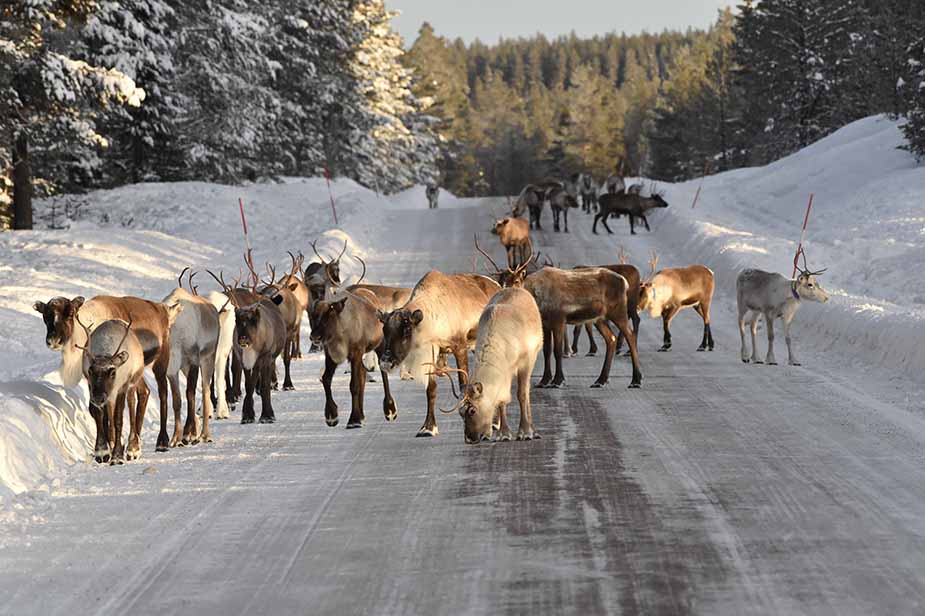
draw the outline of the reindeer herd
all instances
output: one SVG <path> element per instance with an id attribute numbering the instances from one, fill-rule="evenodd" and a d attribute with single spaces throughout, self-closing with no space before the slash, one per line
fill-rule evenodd
<path id="1" fill-rule="evenodd" d="M 692 308 L 703 320 L 703 336 L 698 351 L 714 351 L 710 314 L 715 282 L 713 272 L 703 265 L 658 269 L 658 255 L 653 252 L 645 280 L 623 251 L 617 264 L 579 265 L 565 270 L 535 255 L 529 233 L 539 219 L 532 210 L 541 196 L 529 187 L 521 194 L 512 216 L 495 222 L 491 229 L 506 252 L 506 266 L 500 267 L 474 237 L 474 248 L 495 268 L 491 274 L 428 272 L 411 288 L 366 284 L 367 263 L 353 255 L 363 270 L 355 284 L 343 284 L 340 265 L 348 249 L 347 241 L 337 257 L 325 257 L 312 242 L 316 260 L 306 266 L 302 254 L 289 252 L 290 270 L 280 277 L 272 263 L 259 275 L 249 250 L 235 280 L 205 269 L 220 289 L 200 296 L 190 267 L 179 274 L 176 288 L 159 302 L 133 297 L 56 298 L 33 304 L 45 322 L 47 347 L 62 354 L 60 376 L 67 387 L 86 379 L 89 391 L 89 411 L 96 425 L 94 460 L 115 465 L 140 458 L 142 425 L 150 392 L 143 375 L 147 366 L 154 372 L 161 421 L 154 451 L 211 442 L 210 419 L 227 419 L 233 406 L 240 402 L 241 424 L 276 422 L 272 392 L 280 388 L 276 361 L 282 358 L 282 391 L 292 390 L 291 361 L 301 357 L 300 331 L 304 314 L 309 319 L 313 349 L 324 352 L 324 422 L 333 427 L 340 422 L 331 382 L 340 364 L 349 363 L 351 406 L 347 429 L 361 428 L 365 422 L 364 398 L 369 372 L 379 365 L 383 389 L 383 413 L 387 422 L 397 420 L 398 408 L 391 393 L 389 375 L 397 370 L 401 378 L 419 381 L 426 393 L 426 417 L 416 436 L 437 436 L 437 386 L 446 377 L 458 404 L 442 413 L 461 415 L 466 442 L 540 438 L 533 424 L 530 378 L 541 349 L 544 363 L 538 389 L 565 386 L 564 358 L 577 354 L 580 335 L 585 330 L 590 341 L 589 356 L 598 353 L 592 326 L 605 342 L 604 360 L 593 388 L 607 386 L 614 358 L 625 342 L 633 365 L 629 388 L 641 388 L 643 377 L 637 344 L 641 313 L 663 320 L 663 353 L 672 350 L 671 322 L 683 308 Z M 805 263 L 795 281 L 759 270 L 743 270 L 737 284 L 742 361 L 759 363 L 755 341 L 758 317 L 763 315 L 768 323 L 768 363 L 773 365 L 773 319 L 782 318 L 791 365 L 798 365 L 791 346 L 790 325 L 801 300 L 828 301 L 813 272 L 807 268 Z M 622 195 L 633 204 L 641 191 L 621 189 L 622 179 L 607 184 L 615 191 L 598 197 L 585 177 L 575 180 L 588 211 L 613 212 L 609 197 Z M 571 189 L 550 184 L 539 188 L 555 209 L 575 207 Z M 510 430 L 505 412 L 515 383 L 521 418 L 516 435 Z M 745 323 L 751 326 L 752 354 L 746 352 Z M 125 408 L 129 416 L 129 440 L 122 444 Z M 173 436 L 168 436 L 168 403 L 174 411 Z M 644 219 L 645 209 L 628 208 L 622 213 Z M 574 326 L 572 343 L 568 345 L 567 326 Z M 201 414 L 197 410 L 197 384 L 201 392 Z M 260 399 L 260 417 L 256 416 L 255 393 Z M 516 215 L 531 210 L 529 221 Z M 185 392 L 181 390 L 180 373 L 185 376 Z M 663 202 L 661 194 L 647 198 Z"/>

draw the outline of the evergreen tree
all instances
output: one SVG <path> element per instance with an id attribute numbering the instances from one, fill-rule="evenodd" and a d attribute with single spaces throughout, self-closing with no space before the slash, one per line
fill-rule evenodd
<path id="1" fill-rule="evenodd" d="M 922 37 L 908 48 L 907 72 L 903 80 L 902 91 L 905 95 L 905 105 L 907 109 L 907 115 L 903 130 L 908 142 L 907 146 L 920 160 L 925 159 L 925 37 Z"/>

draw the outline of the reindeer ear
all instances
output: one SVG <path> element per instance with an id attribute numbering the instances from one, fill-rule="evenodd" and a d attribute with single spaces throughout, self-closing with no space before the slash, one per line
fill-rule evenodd
<path id="1" fill-rule="evenodd" d="M 424 317 L 422 310 L 418 309 L 412 313 L 411 317 L 411 321 L 414 326 L 419 325 L 422 321 Z"/>
<path id="2" fill-rule="evenodd" d="M 45 310 L 46 304 L 40 301 L 36 301 L 33 305 L 33 309 L 37 312 L 43 314 Z"/>
<path id="3" fill-rule="evenodd" d="M 127 351 L 123 350 L 112 357 L 112 362 L 114 366 L 119 367 L 123 365 L 128 359 L 129 355 Z"/>
<path id="4" fill-rule="evenodd" d="M 81 296 L 77 296 L 71 300 L 70 307 L 75 314 L 85 302 L 85 298 Z"/>
<path id="5" fill-rule="evenodd" d="M 341 300 L 330 305 L 332 309 L 339 314 L 344 310 L 347 297 Z"/>

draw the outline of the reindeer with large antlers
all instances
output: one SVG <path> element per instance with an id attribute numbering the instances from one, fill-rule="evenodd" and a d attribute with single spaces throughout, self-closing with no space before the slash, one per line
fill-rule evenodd
<path id="1" fill-rule="evenodd" d="M 275 419 L 271 398 L 272 383 L 276 359 L 283 351 L 287 343 L 287 328 L 278 306 L 283 300 L 279 294 L 270 299 L 256 293 L 259 278 L 250 266 L 251 272 L 249 293 L 244 294 L 226 284 L 223 277 L 208 272 L 221 286 L 235 307 L 234 355 L 244 372 L 245 396 L 242 407 L 242 424 L 255 423 L 254 392 L 259 386 L 262 407 L 259 423 L 274 423 Z M 249 300 L 253 303 L 240 303 Z"/>
<path id="2" fill-rule="evenodd" d="M 83 353 L 82 370 L 88 383 L 92 415 L 96 425 L 95 460 L 101 463 L 108 462 L 112 465 L 122 465 L 126 459 L 122 438 L 124 414 L 127 400 L 129 404 L 130 442 L 137 443 L 141 431 L 144 413 L 149 395 L 149 390 L 143 376 L 145 361 L 143 348 L 132 328 L 132 321 L 108 320 L 98 325 L 93 331 L 77 317 L 77 321 L 88 338 L 86 346 L 78 346 Z"/>
<path id="3" fill-rule="evenodd" d="M 773 350 L 774 333 L 773 322 L 778 317 L 782 320 L 788 352 L 788 364 L 795 366 L 800 365 L 793 352 L 791 340 L 791 324 L 803 300 L 825 303 L 830 299 L 817 281 L 817 277 L 827 270 L 811 271 L 806 263 L 805 252 L 801 251 L 803 265 L 797 278 L 789 279 L 779 274 L 755 269 L 746 269 L 737 276 L 737 293 L 738 321 L 741 338 L 741 358 L 744 363 L 763 363 L 758 359 L 756 339 L 757 326 L 760 315 L 764 315 L 767 327 L 768 349 L 765 362 L 770 365 L 777 365 Z M 747 351 L 745 335 L 745 321 L 750 322 L 752 351 L 750 358 Z"/>
<path id="4" fill-rule="evenodd" d="M 526 265 L 516 269 L 503 270 L 479 246 L 476 238 L 476 248 L 496 269 L 499 279 L 505 287 L 523 287 L 534 297 L 542 318 L 543 329 L 544 373 L 537 387 L 562 387 L 564 383 L 563 359 L 566 342 L 566 325 L 594 324 L 605 341 L 607 350 L 601 372 L 592 387 L 602 387 L 609 382 L 609 375 L 616 348 L 616 338 L 607 323 L 614 324 L 628 342 L 633 366 L 630 388 L 641 387 L 642 374 L 639 365 L 635 338 L 630 329 L 627 302 L 628 281 L 620 275 L 603 268 L 591 268 L 583 270 L 563 270 L 549 265 L 528 275 Z M 556 372 L 554 377 L 551 368 L 551 357 L 554 353 L 556 361 Z"/>
<path id="5" fill-rule="evenodd" d="M 714 345 L 711 328 L 710 309 L 715 285 L 713 271 L 702 265 L 693 265 L 681 268 L 667 268 L 657 271 L 658 255 L 653 252 L 650 264 L 652 275 L 641 286 L 638 308 L 643 312 L 648 311 L 652 318 L 662 317 L 663 323 L 663 345 L 658 351 L 666 352 L 671 350 L 672 342 L 670 324 L 680 311 L 685 308 L 693 308 L 703 320 L 703 339 L 697 351 L 713 351 Z"/>

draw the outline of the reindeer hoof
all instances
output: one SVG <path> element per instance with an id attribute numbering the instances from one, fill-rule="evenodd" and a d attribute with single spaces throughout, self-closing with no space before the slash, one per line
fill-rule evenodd
<path id="1" fill-rule="evenodd" d="M 96 452 L 95 457 L 95 461 L 98 463 L 105 463 L 109 462 L 111 457 L 109 452 Z"/>
<path id="2" fill-rule="evenodd" d="M 126 453 L 126 461 L 134 461 L 140 459 L 140 451 L 134 450 L 128 450 Z"/>
<path id="3" fill-rule="evenodd" d="M 697 350 L 699 352 L 705 352 L 707 350 L 706 347 L 698 347 Z"/>
<path id="4" fill-rule="evenodd" d="M 631 382 L 631 383 L 628 387 L 628 389 L 640 389 L 641 387 L 641 383 L 637 382 Z"/>
<path id="5" fill-rule="evenodd" d="M 276 422 L 275 416 L 273 415 L 262 415 L 259 419 L 259 423 L 262 424 L 272 424 Z"/>
<path id="6" fill-rule="evenodd" d="M 505 431 L 498 434 L 497 440 L 501 442 L 509 442 L 513 440 L 513 434 L 509 431 Z"/>
<path id="7" fill-rule="evenodd" d="M 416 437 L 436 437 L 439 433 L 437 426 L 429 427 L 425 426 L 420 429 L 416 435 Z"/>
<path id="8" fill-rule="evenodd" d="M 166 452 L 169 451 L 169 447 L 167 445 L 159 444 L 157 446 L 156 444 L 155 452 L 160 453 Z"/>
<path id="9" fill-rule="evenodd" d="M 385 417 L 386 421 L 391 422 L 396 420 L 397 418 L 397 411 L 388 411 L 385 413 Z"/>
<path id="10" fill-rule="evenodd" d="M 746 358 L 744 358 L 743 357 L 742 362 L 746 364 L 750 363 L 750 359 Z"/>
<path id="11" fill-rule="evenodd" d="M 763 365 L 764 363 L 763 361 L 759 360 L 753 360 L 753 363 L 756 365 Z"/>
<path id="12" fill-rule="evenodd" d="M 290 384 L 288 385 L 284 385 L 283 390 L 284 391 L 294 391 L 295 389 L 294 385 Z"/>
<path id="13" fill-rule="evenodd" d="M 213 438 L 210 433 L 205 433 L 200 436 L 199 442 L 204 444 L 209 443 L 214 443 Z"/>
<path id="14" fill-rule="evenodd" d="M 241 424 L 251 424 L 255 423 L 255 421 L 254 417 L 242 417 L 241 422 Z"/>
<path id="15" fill-rule="evenodd" d="M 326 423 L 329 427 L 334 427 L 338 425 L 339 421 L 339 419 L 335 417 L 336 418 L 327 418 L 325 419 Z"/>
<path id="16" fill-rule="evenodd" d="M 586 357 L 594 357 L 597 355 L 597 351 L 589 351 L 586 355 Z"/>
<path id="17" fill-rule="evenodd" d="M 540 439 L 540 435 L 533 430 L 531 429 L 526 431 L 520 430 L 517 435 L 517 441 L 530 441 L 536 439 Z"/>
<path id="18" fill-rule="evenodd" d="M 767 365 L 772 366 L 776 366 L 779 364 L 776 362 L 768 362 Z"/>
<path id="19" fill-rule="evenodd" d="M 595 381 L 591 386 L 591 388 L 601 388 L 605 387 L 608 383 L 608 381 Z"/>
<path id="20" fill-rule="evenodd" d="M 358 429 L 363 427 L 364 423 L 363 421 L 352 420 L 347 423 L 346 429 L 350 430 L 351 429 Z"/>
<path id="21" fill-rule="evenodd" d="M 537 389 L 541 389 L 548 388 L 549 386 L 549 382 L 547 381 L 543 381 L 541 380 L 533 387 Z"/>

